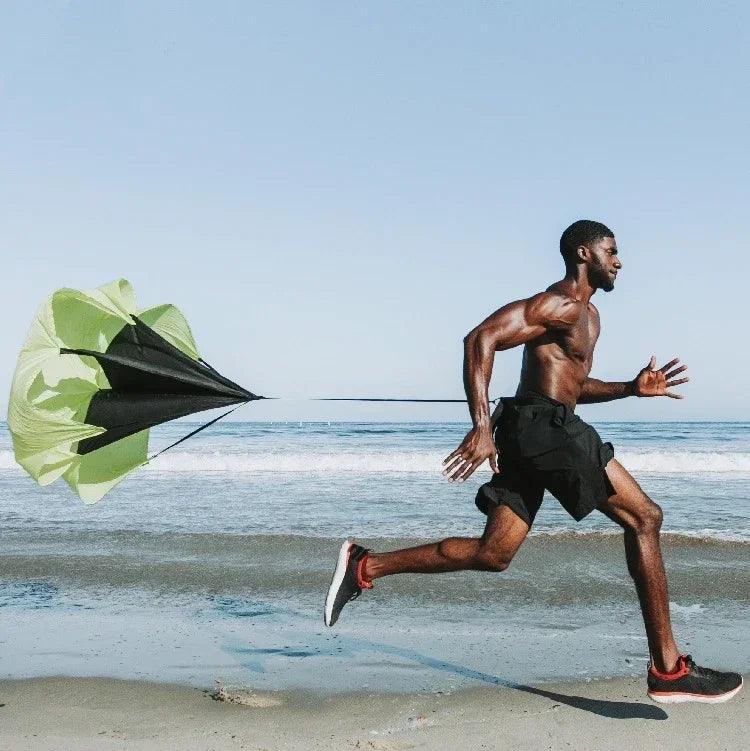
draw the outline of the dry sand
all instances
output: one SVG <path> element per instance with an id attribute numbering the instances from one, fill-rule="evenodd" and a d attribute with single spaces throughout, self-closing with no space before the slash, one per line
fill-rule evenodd
<path id="1" fill-rule="evenodd" d="M 225 687 L 220 694 L 189 687 L 107 679 L 44 678 L 0 681 L 0 749 L 12 751 L 110 750 L 125 749 L 177 751 L 301 749 L 305 751 L 366 749 L 420 749 L 460 751 L 476 749 L 605 751 L 609 749 L 649 749 L 689 751 L 737 750 L 749 748 L 750 720 L 745 690 L 725 705 L 682 704 L 663 707 L 647 700 L 644 679 L 613 679 L 587 683 L 551 684 L 513 688 L 486 688 L 449 694 L 388 695 L 365 694 L 325 697 L 296 693 L 262 693 Z"/>

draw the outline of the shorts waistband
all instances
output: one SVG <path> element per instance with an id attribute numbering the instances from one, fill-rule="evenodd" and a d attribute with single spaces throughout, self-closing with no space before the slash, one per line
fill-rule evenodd
<path id="1" fill-rule="evenodd" d="M 555 412 L 553 422 L 559 425 L 575 421 L 579 419 L 572 408 L 567 405 L 544 394 L 533 391 L 526 391 L 514 397 L 506 397 L 502 398 L 495 415 L 499 425 L 499 418 L 506 407 L 521 408 L 535 406 L 544 406 Z"/>
<path id="2" fill-rule="evenodd" d="M 515 403 L 521 406 L 524 406 L 528 404 L 545 403 L 555 407 L 563 407 L 569 409 L 565 404 L 539 392 L 531 391 L 526 391 L 512 398 Z"/>

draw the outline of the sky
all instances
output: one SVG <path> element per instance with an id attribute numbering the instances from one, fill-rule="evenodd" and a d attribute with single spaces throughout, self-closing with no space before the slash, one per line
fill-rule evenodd
<path id="1" fill-rule="evenodd" d="M 747 313 L 750 99 L 750 7 L 746 3 L 494 2 L 151 2 L 0 2 L 0 316 L 0 404 L 4 415 L 15 361 L 38 304 L 59 286 L 88 289 L 121 277 L 131 281 L 143 308 L 169 301 L 184 310 L 205 360 L 255 393 L 285 398 L 241 407 L 236 417 L 251 420 L 467 420 L 466 406 L 330 404 L 306 400 L 319 396 L 462 398 L 463 336 L 499 306 L 543 289 L 563 275 L 558 243 L 563 228 L 580 217 L 603 221 L 615 231 L 623 266 L 614 291 L 595 295 L 603 326 L 591 376 L 607 380 L 630 380 L 654 353 L 661 363 L 677 355 L 690 367 L 685 399 L 631 399 L 578 409 L 589 420 L 749 420 Z M 497 354 L 490 396 L 512 395 L 517 385 L 520 349 Z"/>

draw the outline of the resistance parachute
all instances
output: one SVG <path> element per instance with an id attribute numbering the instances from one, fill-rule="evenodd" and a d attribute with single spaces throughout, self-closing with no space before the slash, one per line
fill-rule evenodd
<path id="1" fill-rule="evenodd" d="M 8 422 L 17 462 L 42 486 L 62 476 L 85 503 L 97 502 L 130 472 L 148 461 L 149 427 L 203 410 L 263 399 L 222 376 L 201 359 L 187 321 L 176 307 L 166 304 L 138 311 L 133 290 L 128 282 L 121 279 L 89 292 L 67 289 L 58 290 L 41 305 L 22 349 L 12 383 L 8 413 Z"/>

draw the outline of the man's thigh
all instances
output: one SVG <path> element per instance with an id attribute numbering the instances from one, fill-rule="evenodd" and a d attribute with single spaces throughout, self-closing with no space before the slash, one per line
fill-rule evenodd
<path id="1" fill-rule="evenodd" d="M 490 511 L 483 535 L 481 539 L 482 544 L 500 553 L 509 560 L 513 557 L 529 532 L 530 526 L 514 511 L 508 505 L 500 504 Z"/>
<path id="2" fill-rule="evenodd" d="M 616 493 L 597 505 L 597 509 L 622 526 L 636 528 L 642 520 L 652 514 L 658 507 L 646 494 L 628 471 L 615 459 L 611 459 L 607 464 L 605 470 L 610 481 Z"/>

